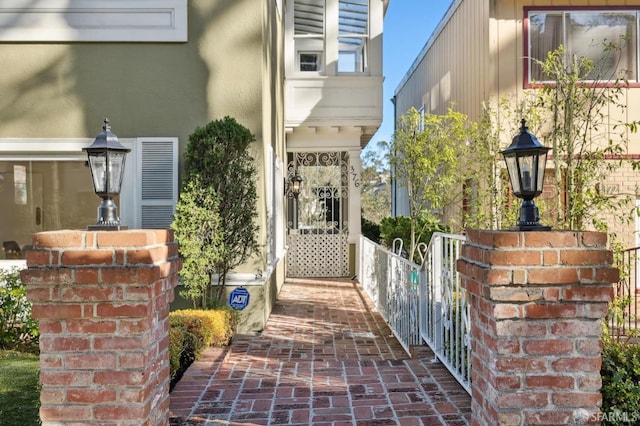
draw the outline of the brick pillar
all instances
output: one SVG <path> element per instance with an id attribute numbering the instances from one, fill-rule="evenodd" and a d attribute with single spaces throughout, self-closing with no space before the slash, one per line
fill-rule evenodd
<path id="1" fill-rule="evenodd" d="M 612 284 L 618 280 L 618 270 L 612 267 L 612 253 L 606 249 L 606 234 L 590 232 L 536 232 L 470 231 L 457 266 L 471 306 L 472 364 L 472 424 L 485 426 L 506 425 L 599 424 L 598 415 L 601 402 L 601 319 L 605 316 L 612 293 Z"/>
<path id="2" fill-rule="evenodd" d="M 168 425 L 169 390 L 168 331 L 168 315 L 180 265 L 173 233 L 166 230 L 131 230 L 118 232 L 62 231 L 38 233 L 33 236 L 34 249 L 27 252 L 27 269 L 22 272 L 22 279 L 27 287 L 27 296 L 33 304 L 33 314 L 40 322 L 40 358 L 41 404 L 40 415 L 43 425 L 99 424 L 120 425 Z"/>

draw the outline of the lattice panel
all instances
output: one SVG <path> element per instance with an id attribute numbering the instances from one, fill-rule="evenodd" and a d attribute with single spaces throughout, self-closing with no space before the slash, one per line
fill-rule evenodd
<path id="1" fill-rule="evenodd" d="M 287 259 L 287 264 L 288 270 L 287 275 L 291 277 L 345 277 L 349 275 L 347 234 L 319 234 L 315 235 L 303 234 L 290 234 L 287 238 L 287 242 L 289 247 Z"/>

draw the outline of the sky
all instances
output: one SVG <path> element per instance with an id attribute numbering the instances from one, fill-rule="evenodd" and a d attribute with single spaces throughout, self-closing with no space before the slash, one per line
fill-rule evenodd
<path id="1" fill-rule="evenodd" d="M 369 143 L 368 148 L 375 149 L 378 141 L 390 141 L 394 128 L 394 113 L 391 101 L 396 88 L 409 69 L 451 4 L 453 0 L 390 0 L 389 7 L 385 16 L 383 38 L 383 73 L 385 78 L 383 88 L 383 121 L 380 128 Z"/>

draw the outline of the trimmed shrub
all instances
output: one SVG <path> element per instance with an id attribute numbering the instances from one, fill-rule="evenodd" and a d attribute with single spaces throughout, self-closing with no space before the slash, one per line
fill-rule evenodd
<path id="1" fill-rule="evenodd" d="M 208 345 L 223 346 L 229 343 L 235 325 L 232 310 L 227 308 L 221 308 L 223 309 L 207 310 L 187 309 L 170 312 L 169 319 L 171 327 L 180 326 L 185 329 L 187 334 L 194 335 L 186 338 L 193 338 L 194 351 L 197 357 Z"/>
<path id="2" fill-rule="evenodd" d="M 231 309 L 226 308 L 224 309 L 219 309 L 210 311 L 210 318 L 213 329 L 213 331 L 210 345 L 215 346 L 224 346 L 228 345 L 233 335 L 237 319 L 238 312 Z"/>
<path id="3" fill-rule="evenodd" d="M 192 355 L 194 360 L 202 352 L 207 345 L 208 335 L 210 334 L 206 329 L 206 324 L 201 317 L 189 314 L 189 310 L 178 310 L 180 311 L 171 312 L 169 316 L 170 328 L 180 328 L 183 332 L 183 337 L 182 341 L 183 347 L 183 354 L 188 355 Z"/>
<path id="4" fill-rule="evenodd" d="M 185 332 L 184 328 L 178 326 L 174 327 L 170 327 L 169 334 L 170 339 L 169 350 L 170 372 L 170 378 L 173 379 L 176 377 L 181 365 L 181 360 L 184 348 Z"/>
<path id="5" fill-rule="evenodd" d="M 229 308 L 219 308 L 221 309 L 207 310 L 187 309 L 174 311 L 169 313 L 170 335 L 170 345 L 169 349 L 171 380 L 171 389 L 189 366 L 197 359 L 208 346 L 224 346 L 228 344 L 235 328 L 237 313 Z"/>
<path id="6" fill-rule="evenodd" d="M 184 208 L 177 210 L 176 221 L 172 225 L 180 246 L 180 253 L 186 260 L 181 274 L 185 287 L 190 290 L 190 297 L 197 297 L 202 289 L 204 298 L 199 307 L 222 307 L 227 274 L 236 267 L 242 264 L 261 249 L 258 241 L 257 178 L 258 174 L 255 161 L 251 154 L 252 146 L 256 139 L 249 129 L 227 116 L 222 119 L 212 121 L 203 127 L 197 127 L 191 135 L 184 154 L 185 190 L 196 192 L 185 200 Z M 192 189 L 188 183 L 195 180 L 199 183 Z M 198 215 L 191 214 L 193 209 L 197 209 Z M 202 204 L 204 200 L 208 200 L 207 205 Z M 208 274 L 210 279 L 202 280 Z M 206 207 L 199 210 L 196 206 Z M 188 260 L 195 255 L 196 259 Z"/>

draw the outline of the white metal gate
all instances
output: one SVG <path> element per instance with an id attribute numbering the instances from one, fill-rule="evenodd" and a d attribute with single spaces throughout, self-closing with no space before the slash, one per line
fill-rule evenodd
<path id="1" fill-rule="evenodd" d="M 303 179 L 300 192 L 297 196 L 291 192 L 291 184 L 287 187 L 288 213 L 288 233 L 287 237 L 288 251 L 287 264 L 289 277 L 344 277 L 349 275 L 348 246 L 348 201 L 349 197 L 348 180 L 348 157 L 346 152 L 306 152 L 289 154 L 287 170 L 287 183 L 297 174 Z"/>
<path id="2" fill-rule="evenodd" d="M 456 266 L 465 237 L 461 235 L 455 235 L 436 232 L 432 235 L 423 264 L 423 275 L 420 281 L 419 305 L 420 319 L 420 333 L 423 339 L 430 347 L 438 358 L 465 389 L 470 395 L 471 391 L 471 340 L 470 308 L 466 291 L 461 287 L 460 276 Z"/>
<path id="3" fill-rule="evenodd" d="M 412 263 L 393 252 L 389 251 L 361 236 L 361 249 L 360 268 L 358 277 L 363 288 L 377 309 L 388 323 L 394 334 L 408 353 L 412 345 L 420 344 L 421 339 L 428 344 L 436 356 L 452 374 L 467 392 L 471 395 L 471 362 L 470 307 L 465 290 L 461 287 L 460 276 L 456 268 L 462 243 L 467 239 L 463 236 L 436 232 L 432 236 L 430 243 L 424 252 L 419 248 L 423 261 L 422 267 Z"/>

